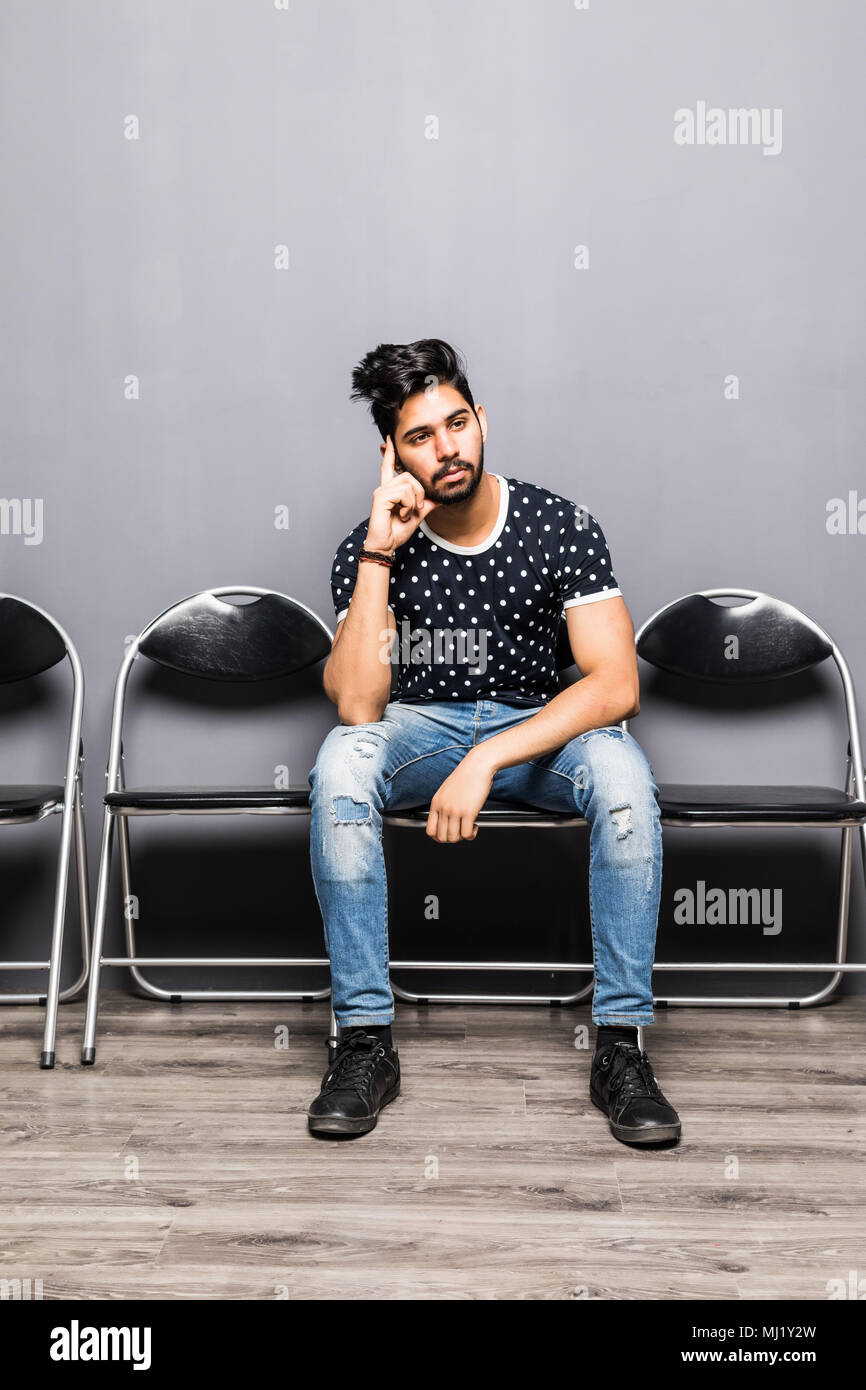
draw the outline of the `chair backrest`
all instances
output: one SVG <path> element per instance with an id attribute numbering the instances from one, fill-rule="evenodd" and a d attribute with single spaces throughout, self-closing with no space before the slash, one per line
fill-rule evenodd
<path id="1" fill-rule="evenodd" d="M 83 761 L 82 728 L 84 688 L 83 672 L 77 649 L 68 634 L 52 616 L 36 604 L 14 595 L 0 593 L 0 683 L 7 684 L 31 678 L 50 669 L 68 657 L 72 672 L 72 697 L 69 731 L 66 753 L 64 808 L 68 815 L 74 794 L 77 774 Z"/>
<path id="2" fill-rule="evenodd" d="M 842 682 L 849 736 L 849 779 L 860 799 L 866 798 L 866 790 L 856 697 L 852 678 L 844 654 L 827 631 L 796 607 L 761 591 L 736 588 L 721 588 L 686 594 L 656 611 L 638 628 L 635 637 L 637 655 L 655 667 L 680 677 L 720 685 L 743 685 L 784 679 L 811 668 L 832 656 Z M 746 603 L 734 606 L 715 603 L 714 598 L 746 598 Z"/>
<path id="3" fill-rule="evenodd" d="M 272 590 L 240 585 L 203 590 L 174 604 L 150 622 L 129 645 L 116 679 L 107 774 L 109 791 L 122 787 L 122 733 L 127 685 L 133 662 L 140 656 L 183 675 L 222 682 L 253 683 L 290 676 L 323 660 L 331 650 L 333 635 L 317 614 L 298 601 Z M 226 601 L 229 596 L 252 598 L 252 602 L 237 605 Z"/>
<path id="4" fill-rule="evenodd" d="M 10 595 L 0 594 L 0 683 L 9 683 L 29 678 L 45 671 L 57 664 L 67 655 L 66 641 L 55 621 L 40 609 L 26 601 Z"/>
<path id="5" fill-rule="evenodd" d="M 680 676 L 707 682 L 746 684 L 784 678 L 810 668 L 833 655 L 833 641 L 799 609 L 770 595 L 753 591 L 750 601 L 735 607 L 714 603 L 707 591 L 689 594 L 672 602 L 651 617 L 635 635 L 638 655 L 654 666 Z"/>
<path id="6" fill-rule="evenodd" d="M 253 590 L 206 590 L 174 605 L 148 625 L 138 639 L 138 651 L 156 663 L 188 675 L 221 681 L 259 681 L 287 676 L 312 665 L 328 655 L 332 636 L 320 619 L 304 605 L 275 591 L 263 591 L 249 604 L 237 605 L 226 602 L 222 594 L 248 594 Z"/>

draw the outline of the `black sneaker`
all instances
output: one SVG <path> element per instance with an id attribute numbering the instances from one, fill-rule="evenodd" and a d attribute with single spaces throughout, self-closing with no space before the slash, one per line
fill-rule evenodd
<path id="1" fill-rule="evenodd" d="M 620 1040 L 594 1054 L 591 1071 L 590 1100 L 609 1116 L 610 1130 L 616 1138 L 627 1143 L 646 1144 L 678 1139 L 682 1131 L 678 1115 L 662 1093 L 655 1079 L 647 1053 L 635 1045 Z"/>
<path id="2" fill-rule="evenodd" d="M 337 1044 L 333 1059 L 324 1076 L 320 1093 L 308 1109 L 309 1130 L 316 1133 L 353 1135 L 367 1133 L 375 1127 L 380 1109 L 398 1097 L 400 1090 L 400 1066 L 396 1048 L 381 1041 L 379 1037 L 366 1033 L 361 1026 L 349 1030 Z"/>

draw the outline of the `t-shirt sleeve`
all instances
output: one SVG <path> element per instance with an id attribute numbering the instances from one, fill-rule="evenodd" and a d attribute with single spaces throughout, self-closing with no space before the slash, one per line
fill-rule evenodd
<path id="1" fill-rule="evenodd" d="M 356 583 L 358 568 L 358 553 L 365 540 L 365 530 L 353 532 L 342 541 L 332 563 L 331 582 L 332 596 L 337 622 L 345 618 Z M 393 607 L 389 602 L 388 607 L 393 612 Z"/>
<path id="2" fill-rule="evenodd" d="M 583 505 L 574 505 L 568 512 L 566 526 L 561 534 L 555 574 L 564 610 L 574 606 L 622 595 L 614 576 L 609 548 L 600 523 Z"/>

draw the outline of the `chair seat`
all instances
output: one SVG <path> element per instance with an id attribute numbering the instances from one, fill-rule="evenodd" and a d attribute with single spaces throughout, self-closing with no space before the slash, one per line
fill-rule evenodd
<path id="1" fill-rule="evenodd" d="M 478 825 L 495 823 L 500 825 L 543 824 L 559 824 L 568 825 L 585 823 L 585 818 L 580 815 L 576 808 L 574 812 L 544 810 L 522 802 L 489 799 L 476 817 Z M 426 824 L 429 814 L 429 805 L 386 812 L 383 819 L 391 824 L 414 825 Z"/>
<path id="2" fill-rule="evenodd" d="M 796 824 L 803 820 L 829 824 L 866 823 L 866 804 L 836 788 L 796 785 L 696 785 L 659 783 L 659 802 L 663 818 L 689 824 L 725 824 L 739 821 Z M 585 823 L 579 813 L 548 811 L 523 803 L 488 800 L 477 817 L 478 824 L 568 824 Z M 406 825 L 426 824 L 430 809 L 427 805 L 385 813 L 385 822 Z"/>
<path id="3" fill-rule="evenodd" d="M 285 788 L 237 786 L 149 786 L 135 787 L 109 793 L 104 798 L 107 807 L 139 814 L 182 812 L 195 813 L 271 811 L 275 813 L 309 809 L 309 785 Z"/>
<path id="4" fill-rule="evenodd" d="M 838 788 L 806 785 L 773 785 L 683 784 L 659 783 L 659 802 L 663 817 L 689 824 L 718 824 L 742 822 L 795 823 L 805 820 L 827 824 L 866 823 L 866 804 Z"/>
<path id="5" fill-rule="evenodd" d="M 17 820 L 25 821 L 48 814 L 63 804 L 64 788 L 59 785 L 33 784 L 0 784 L 0 820 L 11 822 Z"/>
<path id="6" fill-rule="evenodd" d="M 866 823 L 866 804 L 836 788 L 798 785 L 702 785 L 659 783 L 659 802 L 663 817 L 689 824 L 719 824 L 760 821 L 796 824 L 803 819 L 828 824 Z M 149 786 L 131 788 L 106 794 L 104 803 L 112 809 L 140 813 L 266 811 L 279 812 L 309 810 L 309 786 L 276 789 L 271 787 Z M 478 815 L 478 824 L 570 824 L 584 822 L 579 812 L 549 811 L 520 802 L 489 800 Z M 51 808 L 53 803 L 62 801 L 62 787 L 0 787 L 0 815 L 7 819 L 11 808 L 19 807 L 22 818 Z M 384 819 L 391 823 L 423 825 L 429 816 L 429 805 L 386 813 Z"/>

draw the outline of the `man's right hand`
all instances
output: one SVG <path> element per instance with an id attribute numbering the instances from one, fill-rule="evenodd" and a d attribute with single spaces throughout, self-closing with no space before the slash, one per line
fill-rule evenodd
<path id="1" fill-rule="evenodd" d="M 374 492 L 365 545 L 368 549 L 386 552 L 394 551 L 412 536 L 421 522 L 437 504 L 427 498 L 421 484 L 407 472 L 395 473 L 395 452 L 391 438 L 388 434 L 380 469 L 380 485 Z"/>

